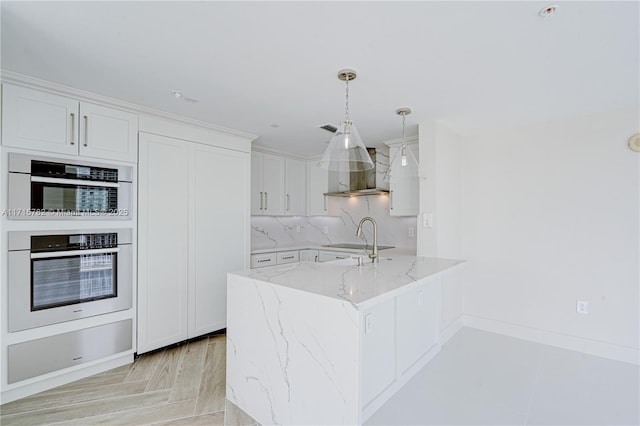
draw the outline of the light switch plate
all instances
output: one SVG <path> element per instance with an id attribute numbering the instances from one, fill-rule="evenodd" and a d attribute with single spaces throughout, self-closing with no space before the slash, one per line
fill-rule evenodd
<path id="1" fill-rule="evenodd" d="M 423 212 L 423 228 L 432 228 L 433 224 L 433 213 L 429 212 L 425 212 L 424 214 Z"/>
<path id="2" fill-rule="evenodd" d="M 373 324 L 373 315 L 370 313 L 369 313 L 365 315 L 365 334 L 368 334 L 372 332 Z"/>

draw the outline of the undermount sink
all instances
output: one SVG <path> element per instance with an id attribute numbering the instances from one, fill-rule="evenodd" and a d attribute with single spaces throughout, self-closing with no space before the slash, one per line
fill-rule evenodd
<path id="1" fill-rule="evenodd" d="M 323 245 L 322 247 L 336 248 L 353 249 L 362 249 L 371 250 L 373 247 L 370 245 L 361 244 L 345 243 L 339 243 L 335 244 L 331 244 Z M 385 246 L 379 245 L 377 250 L 382 250 L 386 249 L 395 248 L 395 246 Z"/>

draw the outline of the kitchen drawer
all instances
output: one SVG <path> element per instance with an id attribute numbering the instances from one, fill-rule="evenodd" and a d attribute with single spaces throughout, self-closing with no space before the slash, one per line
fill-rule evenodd
<path id="1" fill-rule="evenodd" d="M 256 268 L 274 265 L 278 264 L 277 263 L 277 258 L 276 253 L 265 253 L 261 254 L 257 254 L 251 255 L 251 268 Z"/>
<path id="2" fill-rule="evenodd" d="M 351 257 L 355 255 L 355 253 L 351 253 L 347 252 L 337 251 L 319 250 L 319 257 L 318 262 L 324 262 L 342 259 L 346 259 Z"/>
<path id="3" fill-rule="evenodd" d="M 132 320 L 124 320 L 118 322 L 84 329 L 8 346 L 8 380 L 9 384 L 95 360 L 132 349 Z"/>
<path id="4" fill-rule="evenodd" d="M 283 264 L 290 263 L 299 262 L 299 251 L 295 250 L 296 251 L 278 252 L 277 255 L 277 264 Z"/>

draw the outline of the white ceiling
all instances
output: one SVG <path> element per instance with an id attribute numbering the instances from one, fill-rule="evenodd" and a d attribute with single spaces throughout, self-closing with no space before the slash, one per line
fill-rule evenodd
<path id="1" fill-rule="evenodd" d="M 397 107 L 410 106 L 414 113 L 407 118 L 408 134 L 415 134 L 420 121 L 441 120 L 461 135 L 542 122 L 556 118 L 638 106 L 640 89 L 639 2 L 560 2 L 557 14 L 544 20 L 537 12 L 551 2 L 98 2 L 1 2 L 2 68 L 27 75 L 259 135 L 258 144 L 304 155 L 323 152 L 330 134 L 314 127 L 329 122 L 337 125 L 344 115 L 344 83 L 336 78 L 337 71 L 348 66 L 358 71 L 358 77 L 351 85 L 351 116 L 367 146 L 401 136 L 401 118 L 394 114 Z M 200 100 L 194 104 L 173 98 L 173 89 Z"/>

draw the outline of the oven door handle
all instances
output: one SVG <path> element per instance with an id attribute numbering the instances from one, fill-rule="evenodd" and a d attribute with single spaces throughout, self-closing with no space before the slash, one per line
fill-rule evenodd
<path id="1" fill-rule="evenodd" d="M 81 250 L 54 251 L 44 252 L 31 253 L 30 258 L 33 259 L 51 258 L 73 256 L 91 255 L 98 254 L 104 254 L 117 253 L 120 249 L 116 247 L 116 248 L 95 249 Z"/>
<path id="2" fill-rule="evenodd" d="M 75 179 L 53 178 L 36 176 L 32 176 L 31 179 L 32 182 L 50 183 L 58 184 L 77 185 L 87 186 L 104 187 L 109 187 L 116 188 L 120 187 L 120 184 L 116 182 L 106 182 Z"/>

